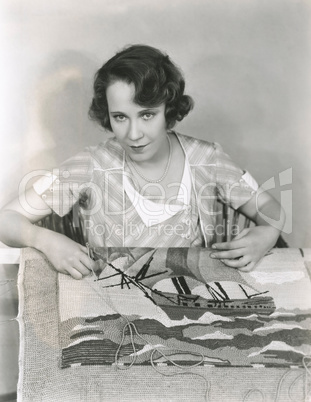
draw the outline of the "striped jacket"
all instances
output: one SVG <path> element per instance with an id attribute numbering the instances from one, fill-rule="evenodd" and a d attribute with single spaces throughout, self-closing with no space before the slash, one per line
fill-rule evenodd
<path id="1" fill-rule="evenodd" d="M 125 204 L 125 196 L 123 182 L 125 163 L 125 152 L 115 138 L 111 138 L 95 147 L 88 147 L 85 151 L 80 153 L 64 162 L 59 168 L 53 170 L 52 179 L 48 184 L 43 185 L 39 182 L 33 186 L 37 192 L 54 211 L 61 216 L 65 215 L 75 205 L 79 205 L 84 219 L 89 241 L 92 246 L 120 247 L 124 246 Z M 246 173 L 231 160 L 218 144 L 204 141 L 176 133 L 178 139 L 183 149 L 191 170 L 192 182 L 192 188 L 195 194 L 199 215 L 199 219 L 206 247 L 210 245 L 214 238 L 214 231 L 216 219 L 216 208 L 218 200 L 229 204 L 235 209 L 247 202 L 254 194 L 256 190 L 256 183 L 250 178 L 244 177 Z M 110 233 L 108 242 L 105 238 L 106 233 Z"/>

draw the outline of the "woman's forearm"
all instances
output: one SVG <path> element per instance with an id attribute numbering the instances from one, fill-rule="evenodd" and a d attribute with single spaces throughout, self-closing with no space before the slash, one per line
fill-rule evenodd
<path id="1" fill-rule="evenodd" d="M 262 205 L 258 209 L 255 220 L 258 226 L 269 226 L 271 231 L 271 235 L 275 234 L 276 240 L 281 232 L 284 226 L 286 217 L 283 209 L 279 203 L 271 197 L 267 202 Z"/>
<path id="2" fill-rule="evenodd" d="M 284 226 L 286 217 L 283 209 L 281 206 L 273 197 L 269 196 L 260 204 L 262 205 L 257 205 L 257 212 L 255 218 L 256 225 L 259 226 L 265 227 L 265 237 L 272 248 L 275 245 L 279 237 Z"/>
<path id="3" fill-rule="evenodd" d="M 90 259 L 86 247 L 72 240 L 64 235 L 35 225 L 23 215 L 18 212 L 10 210 L 4 210 L 0 212 L 0 241 L 12 247 L 32 247 L 44 253 L 56 271 L 64 274 L 68 274 L 76 279 L 80 279 L 84 276 L 90 274 L 91 270 L 95 268 L 95 262 Z"/>
<path id="4" fill-rule="evenodd" d="M 279 202 L 278 202 L 268 193 L 262 193 L 258 196 L 255 196 L 245 204 L 240 207 L 239 210 L 243 214 L 255 222 L 257 226 L 270 226 L 276 230 L 279 234 L 281 232 L 284 226 L 286 217 L 284 211 Z"/>
<path id="5" fill-rule="evenodd" d="M 0 212 L 0 241 L 9 246 L 14 247 L 33 247 L 39 250 L 44 252 L 44 247 L 48 240 L 47 239 L 52 232 L 47 229 L 37 226 L 32 223 L 25 217 L 19 213 L 15 211 L 8 210 L 4 210 Z"/>

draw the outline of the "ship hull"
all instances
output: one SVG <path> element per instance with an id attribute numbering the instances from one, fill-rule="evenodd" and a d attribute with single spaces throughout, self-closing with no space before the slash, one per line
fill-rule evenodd
<path id="1" fill-rule="evenodd" d="M 157 294 L 152 296 L 156 303 L 171 319 L 180 320 L 186 317 L 190 319 L 198 319 L 207 312 L 210 312 L 216 315 L 232 316 L 249 315 L 253 314 L 262 315 L 271 315 L 275 310 L 275 305 L 272 297 L 256 297 L 248 299 L 234 299 L 222 301 L 211 299 L 206 299 L 199 297 L 172 294 L 166 293 L 162 295 Z"/>

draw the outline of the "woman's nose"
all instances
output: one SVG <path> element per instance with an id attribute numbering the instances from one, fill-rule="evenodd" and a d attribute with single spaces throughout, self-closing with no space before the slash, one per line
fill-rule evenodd
<path id="1" fill-rule="evenodd" d="M 143 137 L 143 134 L 141 130 L 140 129 L 139 124 L 136 123 L 138 122 L 133 122 L 133 120 L 130 124 L 128 132 L 128 138 L 133 141 L 135 141 Z"/>

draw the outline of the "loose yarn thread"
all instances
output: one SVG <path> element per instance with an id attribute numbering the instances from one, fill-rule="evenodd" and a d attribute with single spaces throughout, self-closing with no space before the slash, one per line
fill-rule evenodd
<path id="1" fill-rule="evenodd" d="M 246 394 L 243 399 L 243 402 L 246 402 L 248 398 L 251 395 L 256 392 L 260 394 L 262 398 L 262 401 L 265 401 L 265 397 L 263 392 L 257 388 L 256 388 L 249 390 Z"/>
<path id="2" fill-rule="evenodd" d="M 287 392 L 288 399 L 294 402 L 298 400 L 293 398 L 292 393 L 293 388 L 297 382 L 299 380 L 304 378 L 303 389 L 303 402 L 310 402 L 309 396 L 311 392 L 311 390 L 308 390 L 309 386 L 309 382 L 311 377 L 311 372 L 310 368 L 311 362 L 311 356 L 303 356 L 302 363 L 305 371 L 294 379 L 289 386 Z M 282 385 L 285 379 L 289 374 L 294 372 L 290 369 L 283 374 L 278 382 L 276 390 L 276 394 L 274 400 L 276 402 L 279 400 Z M 263 392 L 256 388 L 248 391 L 244 397 L 242 402 L 246 402 L 250 395 L 256 392 L 260 393 L 263 401 L 265 401 L 265 396 Z M 309 363 L 306 361 L 309 360 Z"/>
<path id="3" fill-rule="evenodd" d="M 160 374 L 166 377 L 171 377 L 181 375 L 193 375 L 199 377 L 203 379 L 205 384 L 205 389 L 204 400 L 208 402 L 209 399 L 210 383 L 203 375 L 188 370 L 195 367 L 201 365 L 204 361 L 204 355 L 201 353 L 197 353 L 202 356 L 200 361 L 190 366 L 185 367 L 175 362 L 159 349 L 155 347 L 151 353 L 150 359 L 150 363 L 153 369 Z M 122 338 L 115 354 L 115 364 L 118 370 L 127 370 L 131 368 L 135 363 L 137 358 L 135 345 L 134 340 L 133 328 L 135 332 L 137 337 L 144 341 L 146 345 L 153 346 L 138 332 L 137 328 L 133 322 L 129 321 L 126 317 L 119 313 L 127 322 L 123 328 L 122 334 Z M 134 353 L 131 363 L 127 366 L 120 366 L 119 361 L 119 354 L 124 342 L 125 338 L 125 333 L 128 327 L 129 328 L 130 334 L 130 340 Z M 178 373 L 164 373 L 159 370 L 156 366 L 154 360 L 154 354 L 157 352 L 168 361 L 174 365 L 174 366 L 186 371 Z M 189 353 L 190 355 L 197 356 L 193 353 Z"/>
<path id="4" fill-rule="evenodd" d="M 123 328 L 120 342 L 115 354 L 115 367 L 119 370 L 128 370 L 134 365 L 137 359 L 136 350 L 134 340 L 135 335 L 147 345 L 153 346 L 139 332 L 135 324 L 129 320 L 127 317 L 120 313 L 116 307 L 108 297 L 103 295 L 102 291 L 97 286 L 93 286 L 89 283 L 93 290 L 99 295 L 101 299 L 105 298 L 105 302 L 119 314 L 126 322 Z M 176 363 L 160 349 L 154 346 L 150 356 L 150 363 L 153 369 L 160 374 L 166 377 L 169 377 L 181 375 L 193 375 L 203 379 L 205 384 L 205 390 L 204 401 L 209 402 L 209 395 L 211 388 L 211 383 L 202 375 L 188 370 L 194 368 L 200 365 L 204 362 L 204 354 L 198 353 L 201 357 L 201 360 L 193 365 L 185 367 Z M 308 402 L 307 399 L 310 393 L 308 390 L 308 380 L 310 380 L 311 374 L 310 366 L 311 364 L 311 356 L 304 356 L 302 361 L 305 372 L 297 377 L 291 384 L 288 389 L 288 396 L 290 400 L 293 400 L 292 395 L 292 390 L 297 381 L 303 377 L 305 377 L 304 386 L 304 401 Z M 121 366 L 119 362 L 119 355 L 125 340 L 127 328 L 129 330 L 130 336 L 130 342 L 133 349 L 134 355 L 131 355 L 132 359 L 131 363 L 127 366 Z M 159 354 L 176 367 L 186 371 L 178 373 L 164 373 L 158 369 L 154 361 L 154 356 L 156 352 Z M 284 373 L 278 382 L 274 401 L 277 402 L 279 398 L 283 382 L 287 375 L 293 371 L 289 370 Z M 248 391 L 243 398 L 243 402 L 246 402 L 249 397 L 255 393 L 259 393 L 261 396 L 263 401 L 265 401 L 265 395 L 260 389 L 255 388 Z M 87 243 L 88 254 L 92 259 L 92 250 Z M 95 278 L 97 277 L 92 269 L 92 273 Z M 193 352 L 189 354 L 196 356 Z"/>
<path id="5" fill-rule="evenodd" d="M 153 369 L 160 374 L 166 377 L 169 377 L 181 375 L 192 375 L 203 379 L 205 384 L 204 401 L 207 402 L 209 401 L 209 394 L 211 386 L 209 381 L 202 375 L 198 373 L 195 373 L 188 370 L 198 366 L 204 362 L 204 355 L 200 353 L 197 353 L 202 356 L 200 361 L 191 366 L 183 366 L 176 363 L 157 348 L 153 348 L 150 358 L 150 363 Z M 123 328 L 120 342 L 115 354 L 115 367 L 119 370 L 127 370 L 131 368 L 136 362 L 137 356 L 134 354 L 132 361 L 128 366 L 121 366 L 119 363 L 119 354 L 124 342 L 126 334 L 125 333 L 128 327 L 130 332 L 130 340 L 134 353 L 136 353 L 136 350 L 134 342 L 134 335 L 133 330 L 138 338 L 144 341 L 146 345 L 154 346 L 149 342 L 139 333 L 137 328 L 134 323 L 130 321 L 127 317 L 120 313 L 116 307 L 108 297 L 103 295 L 101 290 L 96 286 L 92 286 L 90 282 L 88 283 L 94 291 L 99 295 L 101 299 L 105 299 L 105 302 L 121 316 L 126 322 Z M 155 352 L 157 352 L 174 365 L 174 366 L 186 371 L 178 373 L 174 373 L 170 374 L 161 372 L 155 365 L 154 357 Z M 194 356 L 198 356 L 193 353 L 189 353 Z M 93 271 L 94 277 L 96 277 L 94 273 Z"/>

